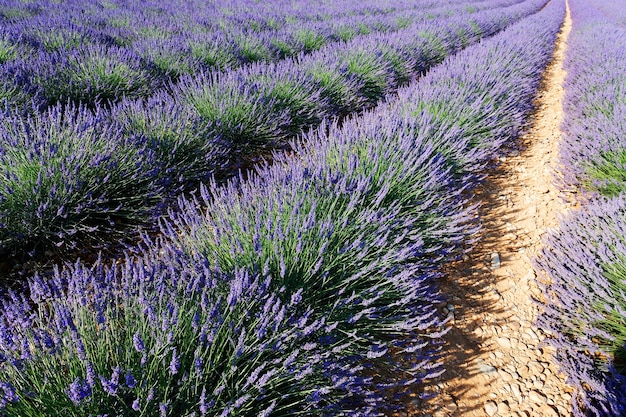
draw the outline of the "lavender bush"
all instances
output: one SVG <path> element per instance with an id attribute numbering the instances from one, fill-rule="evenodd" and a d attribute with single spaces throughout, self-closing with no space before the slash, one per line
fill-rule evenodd
<path id="1" fill-rule="evenodd" d="M 55 52 L 63 53 L 67 51 L 81 47 L 83 45 L 93 43 L 100 43 L 97 31 L 77 21 L 68 21 L 67 16 L 51 18 L 44 15 L 34 19 L 29 19 L 29 24 L 22 34 L 22 42 L 41 51 L 50 53 Z"/>
<path id="2" fill-rule="evenodd" d="M 624 143 L 626 100 L 622 87 L 626 78 L 624 71 L 626 56 L 621 46 L 626 34 L 618 22 L 619 13 L 609 17 L 604 11 L 611 8 L 610 2 L 599 0 L 588 2 L 572 0 L 570 4 L 573 23 L 565 64 L 568 74 L 566 80 L 564 139 L 560 147 L 561 174 L 560 185 L 564 190 L 577 192 L 582 207 L 561 219 L 559 228 L 544 239 L 545 247 L 535 263 L 545 272 L 543 311 L 538 323 L 553 335 L 548 341 L 556 350 L 555 358 L 568 380 L 576 389 L 572 404 L 574 416 L 613 416 L 626 414 L 626 369 L 624 365 L 626 340 L 625 261 L 624 231 L 626 227 L 624 192 L 625 170 Z"/>
<path id="3" fill-rule="evenodd" d="M 195 181 L 200 173 L 187 172 L 188 168 L 199 170 L 206 155 L 195 138 L 184 130 L 165 123 L 168 117 L 181 116 L 179 121 L 184 121 L 183 114 L 172 112 L 166 114 L 158 113 L 159 107 L 151 114 L 129 113 L 132 109 L 120 107 L 116 113 L 117 123 L 102 123 L 102 119 L 109 117 L 103 113 L 93 114 L 85 108 L 62 108 L 58 106 L 25 120 L 18 116 L 7 115 L 0 122 L 0 135 L 2 146 L 0 153 L 0 252 L 21 251 L 72 246 L 97 231 L 111 233 L 125 223 L 140 224 L 151 218 L 168 197 L 184 184 L 186 174 L 193 175 Z M 128 125 L 133 125 L 133 134 L 127 134 Z M 202 145 L 209 143 L 202 137 Z"/>
<path id="4" fill-rule="evenodd" d="M 220 139 L 192 106 L 182 106 L 166 94 L 157 94 L 142 103 L 132 100 L 125 100 L 113 107 L 107 115 L 114 126 L 125 138 L 138 138 L 151 150 L 153 158 L 153 170 L 156 174 L 155 181 L 162 181 L 165 185 L 166 189 L 161 198 L 166 201 L 168 195 L 179 195 L 187 185 L 196 187 L 198 180 L 206 180 L 217 171 L 222 171 L 232 145 Z"/>
<path id="5" fill-rule="evenodd" d="M 362 365 L 353 362 L 350 341 L 330 337 L 338 323 L 312 314 L 311 308 L 303 304 L 301 294 L 295 293 L 281 302 L 281 293 L 270 290 L 271 277 L 238 270 L 231 275 L 212 270 L 205 259 L 185 256 L 173 249 L 162 247 L 157 257 L 127 262 L 123 268 L 108 269 L 99 264 L 89 268 L 78 265 L 57 273 L 52 280 L 33 279 L 30 286 L 31 300 L 14 294 L 3 303 L 6 308 L 0 322 L 1 342 L 2 415 L 30 416 L 53 415 L 61 410 L 72 416 L 97 415 L 213 416 L 222 415 L 336 415 L 338 403 L 350 404 L 366 414 L 370 406 L 352 401 L 371 377 L 359 376 Z"/>
<path id="6" fill-rule="evenodd" d="M 123 97 L 136 98 L 148 97 L 152 92 L 154 85 L 149 73 L 143 66 L 139 57 L 128 50 L 120 48 L 90 45 L 78 49 L 42 55 L 39 62 L 35 65 L 32 77 L 32 88 L 36 90 L 40 87 L 42 96 L 46 99 L 49 105 L 53 105 L 59 102 L 64 103 L 68 101 L 93 107 L 98 103 L 107 104 L 111 102 L 118 101 Z"/>
<path id="7" fill-rule="evenodd" d="M 27 77 L 23 72 L 19 63 L 13 62 L 2 65 L 0 69 L 0 108 L 4 111 L 25 114 L 31 112 L 38 107 L 42 100 L 38 100 L 35 95 L 22 88 L 27 81 Z"/>
<path id="8" fill-rule="evenodd" d="M 548 342 L 556 348 L 555 356 L 561 368 L 567 374 L 567 381 L 578 390 L 571 403 L 576 416 L 613 416 L 626 414 L 626 377 L 624 373 L 624 360 L 626 356 L 626 294 L 624 290 L 626 261 L 626 244 L 624 240 L 626 229 L 626 201 L 622 195 L 612 199 L 588 204 L 579 212 L 570 216 L 560 223 L 560 228 L 545 239 L 545 247 L 537 261 L 538 266 L 549 274 L 543 289 L 545 299 L 539 323 L 554 335 Z"/>
<path id="9" fill-rule="evenodd" d="M 237 58 L 234 52 L 235 47 L 232 40 L 223 35 L 214 35 L 210 37 L 199 34 L 188 39 L 190 53 L 201 64 L 206 68 L 211 68 L 223 71 L 237 66 Z"/>
<path id="10" fill-rule="evenodd" d="M 518 18 L 539 8 L 543 3 L 539 1 L 513 7 L 507 12 L 495 11 L 478 15 L 469 23 L 451 19 L 448 26 L 436 25 L 424 25 L 388 35 L 380 35 L 360 44 L 356 42 L 332 50 L 324 49 L 295 61 L 288 60 L 277 64 L 261 64 L 221 74 L 212 73 L 193 77 L 184 77 L 173 93 L 175 98 L 182 97 L 194 106 L 220 138 L 233 143 L 234 155 L 258 153 L 258 148 L 270 148 L 288 137 L 326 117 L 347 114 L 372 105 L 413 77 L 425 71 L 461 46 L 460 37 L 466 37 L 465 42 L 473 42 L 510 24 L 510 19 Z M 427 30 L 415 36 L 414 30 Z"/>
<path id="11" fill-rule="evenodd" d="M 171 82 L 177 83 L 181 76 L 194 74 L 200 71 L 203 63 L 210 67 L 214 67 L 223 70 L 229 66 L 226 62 L 222 62 L 219 58 L 198 51 L 210 47 L 208 41 L 204 39 L 196 45 L 186 47 L 184 44 L 188 37 L 179 35 L 164 40 L 158 39 L 144 39 L 134 42 L 133 49 L 149 63 L 146 66 L 150 73 L 156 80 L 157 85 L 166 86 Z M 222 54 L 218 51 L 214 51 L 215 54 Z"/>
<path id="12" fill-rule="evenodd" d="M 24 87 L 27 83 L 28 77 L 24 70 L 24 63 L 21 57 L 28 56 L 32 53 L 31 48 L 20 43 L 22 36 L 8 31 L 3 31 L 0 35 L 0 107 L 4 110 L 15 109 L 20 112 L 25 112 L 38 102 Z"/>
<path id="13" fill-rule="evenodd" d="M 249 153 L 259 148 L 285 137 L 308 124 L 316 124 L 325 114 L 325 101 L 319 98 L 319 89 L 295 64 L 273 67 L 253 67 L 246 71 L 212 76 L 212 81 L 207 77 L 186 80 L 182 82 L 184 98 L 197 112 L 209 127 L 211 134 L 231 144 L 231 148 Z"/>
<path id="14" fill-rule="evenodd" d="M 104 7 L 105 13 L 72 2 L 66 6 L 68 10 L 57 10 L 58 6 L 47 9 L 45 13 L 29 19 L 28 29 L 24 30 L 22 21 L 14 22 L 10 29 L 18 33 L 24 33 L 24 42 L 39 50 L 25 72 L 37 74 L 30 81 L 32 90 L 41 91 L 50 105 L 70 99 L 92 105 L 97 99 L 117 101 L 123 97 L 144 96 L 153 90 L 177 81 L 184 74 L 193 74 L 201 70 L 224 70 L 252 62 L 267 61 L 300 56 L 322 49 L 327 40 L 333 42 L 327 48 L 345 47 L 333 36 L 334 25 L 355 27 L 358 33 L 368 34 L 397 33 L 400 39 L 423 31 L 427 10 L 430 18 L 445 20 L 468 12 L 465 5 L 452 6 L 442 1 L 417 9 L 404 8 L 380 11 L 361 11 L 372 20 L 355 22 L 359 14 L 345 16 L 342 12 L 337 18 L 325 16 L 313 21 L 302 16 L 284 17 L 285 25 L 280 32 L 270 28 L 262 31 L 241 29 L 243 17 L 253 22 L 248 13 L 218 19 L 223 12 L 208 5 L 192 11 L 189 5 L 178 5 L 180 10 L 170 10 L 179 20 L 164 18 L 164 7 L 128 7 L 127 13 L 108 11 L 117 10 L 119 6 Z M 494 14 L 502 13 L 515 20 L 528 12 L 528 7 L 535 8 L 534 1 L 516 2 L 509 0 L 500 0 L 472 7 L 472 17 L 488 12 Z M 455 48 L 470 45 L 472 36 L 461 31 L 455 36 L 465 38 Z M 98 49 L 131 63 L 130 68 L 122 67 L 116 59 L 102 55 Z M 505 21 L 499 21 L 492 29 L 480 34 L 493 33 Z M 445 51 L 448 40 L 440 38 L 441 46 Z M 79 68 L 82 61 L 92 61 L 83 68 Z M 182 10 L 187 10 L 193 18 L 183 15 Z M 146 75 L 156 78 L 148 82 Z M 488 19 L 495 24 L 499 18 Z M 213 18 L 209 23 L 207 15 Z"/>

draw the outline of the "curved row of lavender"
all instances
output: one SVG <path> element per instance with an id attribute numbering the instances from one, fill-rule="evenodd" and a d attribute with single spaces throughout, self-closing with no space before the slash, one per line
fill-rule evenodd
<path id="1" fill-rule="evenodd" d="M 43 107 L 66 101 L 79 102 L 92 106 L 99 102 L 103 103 L 119 101 L 123 97 L 144 98 L 178 80 L 180 76 L 210 70 L 224 70 L 259 61 L 273 61 L 314 51 L 337 42 L 352 40 L 360 34 L 396 31 L 426 20 L 434 20 L 452 13 L 473 11 L 492 6 L 489 1 L 450 6 L 447 1 L 440 0 L 425 7 L 398 8 L 370 7 L 366 3 L 359 8 L 352 7 L 353 13 L 337 10 L 332 13 L 320 10 L 323 20 L 312 18 L 302 4 L 296 2 L 290 6 L 272 13 L 256 10 L 261 14 L 253 17 L 242 4 L 235 4 L 238 14 L 229 16 L 232 10 L 197 2 L 190 5 L 170 4 L 160 7 L 149 4 L 128 4 L 105 7 L 79 2 L 62 3 L 55 6 L 43 3 L 21 4 L 16 9 L 6 5 L 3 12 L 36 10 L 36 15 L 17 18 L 5 16 L 0 37 L 2 75 L 0 82 L 4 86 L 0 97 L 29 111 L 31 106 Z"/>
<path id="2" fill-rule="evenodd" d="M 162 222 L 162 237 L 155 242 L 146 237 L 143 249 L 112 267 L 76 265 L 57 271 L 53 279 L 32 278 L 28 297 L 14 293 L 4 300 L 0 318 L 0 400 L 5 415 L 22 417 L 52 415 L 63 409 L 64 415 L 258 416 L 317 415 L 382 415 L 394 410 L 394 398 L 381 398 L 386 389 L 421 384 L 444 370 L 437 353 L 446 324 L 435 309 L 441 298 L 436 286 L 442 264 L 459 256 L 461 244 L 471 238 L 478 226 L 470 196 L 480 177 L 479 168 L 499 154 L 501 145 L 514 139 L 528 113 L 542 73 L 549 60 L 565 10 L 563 0 L 552 0 L 542 11 L 515 24 L 498 35 L 460 52 L 398 94 L 398 98 L 339 125 L 333 123 L 309 132 L 300 142 L 293 144 L 295 155 L 276 154 L 274 164 L 260 168 L 247 182 L 201 188 L 205 209 L 198 209 L 196 200 L 180 199 L 180 210 L 172 214 L 173 222 Z"/>
<path id="3" fill-rule="evenodd" d="M 150 223 L 183 188 L 213 175 L 227 176 L 260 153 L 284 144 L 288 138 L 326 118 L 348 114 L 371 106 L 451 53 L 541 8 L 547 0 L 528 0 L 517 5 L 474 13 L 471 19 L 457 16 L 387 34 L 375 35 L 334 48 L 326 48 L 296 60 L 258 64 L 227 72 L 203 74 L 182 79 L 171 94 L 161 93 L 147 100 L 125 100 L 110 109 L 57 106 L 25 119 L 19 115 L 7 115 L 0 120 L 0 135 L 3 145 L 0 158 L 0 250 L 29 254 L 57 248 L 62 252 L 93 232 L 125 233 L 121 226 Z"/>
<path id="4" fill-rule="evenodd" d="M 612 4 L 612 2 L 601 0 L 595 0 L 588 6 L 584 7 L 574 3 L 572 10 L 572 17 L 575 27 L 568 46 L 571 52 L 567 57 L 565 64 L 568 74 L 566 89 L 565 111 L 569 119 L 562 125 L 566 138 L 560 149 L 560 164 L 567 168 L 563 173 L 561 184 L 562 188 L 589 192 L 593 194 L 599 194 L 610 197 L 626 191 L 625 181 L 626 157 L 623 135 L 626 130 L 626 92 L 624 88 L 626 52 L 621 47 L 626 39 L 626 28 L 620 26 L 606 17 L 606 13 L 600 11 L 599 6 Z M 613 16 L 619 21 L 619 13 Z M 626 11 L 622 11 L 622 16 L 626 15 Z M 603 58 L 594 63 L 599 57 Z"/>
<path id="5" fill-rule="evenodd" d="M 564 139 L 560 147 L 561 187 L 569 192 L 577 192 L 582 207 L 561 219 L 559 227 L 544 240 L 545 246 L 537 261 L 538 268 L 546 272 L 546 282 L 543 288 L 545 299 L 539 323 L 554 336 L 547 341 L 556 348 L 555 356 L 569 383 L 578 390 L 572 401 L 575 416 L 626 416 L 626 196 L 626 72 L 626 28 L 619 25 L 626 12 L 607 14 L 614 2 L 603 0 L 586 1 L 570 0 L 573 26 L 568 45 L 565 67 L 568 73 L 566 78 L 565 119 L 563 123 Z"/>

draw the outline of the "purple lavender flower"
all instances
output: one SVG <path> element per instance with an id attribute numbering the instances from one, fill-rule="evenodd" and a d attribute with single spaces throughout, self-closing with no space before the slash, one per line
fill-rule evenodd
<path id="1" fill-rule="evenodd" d="M 78 405 L 84 401 L 92 396 L 92 388 L 90 384 L 83 380 L 82 381 L 78 376 L 70 385 L 66 392 L 71 401 L 76 405 Z"/>
<path id="2" fill-rule="evenodd" d="M 145 352 L 145 346 L 143 341 L 139 333 L 135 333 L 133 336 L 133 343 L 134 347 L 137 352 Z"/>
<path id="3" fill-rule="evenodd" d="M 541 279 L 545 300 L 539 324 L 553 335 L 545 340 L 555 348 L 555 360 L 575 390 L 571 403 L 574 416 L 623 416 L 626 412 L 626 380 L 623 367 L 625 333 L 623 324 L 626 313 L 626 295 L 623 290 L 623 275 L 626 250 L 623 237 L 626 232 L 624 185 L 626 169 L 624 165 L 624 143 L 626 104 L 623 88 L 626 60 L 621 46 L 626 39 L 626 32 L 618 20 L 624 11 L 615 11 L 609 1 L 599 0 L 588 2 L 573 0 L 569 2 L 574 28 L 569 38 L 564 66 L 567 71 L 566 88 L 564 103 L 565 119 L 561 127 L 564 133 L 559 152 L 560 165 L 559 186 L 568 191 L 577 190 L 582 207 L 561 220 L 560 227 L 544 239 L 544 248 L 536 261 L 538 270 L 546 271 L 545 283 Z"/>
<path id="4" fill-rule="evenodd" d="M 16 402 L 20 399 L 16 392 L 15 388 L 14 387 L 11 383 L 4 381 L 0 381 L 0 389 L 2 389 L 3 396 L 3 400 L 5 401 L 12 402 Z"/>
<path id="5" fill-rule="evenodd" d="M 121 367 L 117 366 L 113 368 L 113 371 L 109 380 L 106 377 L 100 376 L 99 377 L 103 390 L 110 396 L 117 396 L 117 390 L 119 386 L 119 379 L 121 372 Z"/>
<path id="6" fill-rule="evenodd" d="M 86 379 L 88 383 L 92 388 L 95 386 L 96 376 L 96 372 L 94 368 L 92 363 L 88 360 L 85 365 L 86 367 Z"/>
<path id="7" fill-rule="evenodd" d="M 169 370 L 170 374 L 174 375 L 177 374 L 180 368 L 180 359 L 178 355 L 177 354 L 176 348 L 173 348 L 172 351 L 171 358 L 169 366 Z"/>
<path id="8" fill-rule="evenodd" d="M 206 415 L 209 411 L 209 407 L 206 400 L 207 400 L 206 393 L 206 387 L 203 387 L 202 392 L 199 399 L 199 407 L 201 415 L 202 416 Z"/>
<path id="9" fill-rule="evenodd" d="M 166 417 L 168 413 L 168 409 L 169 409 L 168 403 L 159 403 L 159 408 L 160 416 L 162 417 Z"/>
<path id="10" fill-rule="evenodd" d="M 125 379 L 125 383 L 127 387 L 133 389 L 136 385 L 136 381 L 130 369 L 126 372 Z"/>
<path id="11" fill-rule="evenodd" d="M 194 367 L 195 371 L 198 375 L 202 375 L 203 369 L 203 358 L 200 356 L 198 356 L 194 358 Z"/>
<path id="12" fill-rule="evenodd" d="M 153 388 L 150 388 L 148 392 L 148 394 L 146 398 L 146 403 L 147 403 L 151 402 L 154 398 L 155 393 Z"/>

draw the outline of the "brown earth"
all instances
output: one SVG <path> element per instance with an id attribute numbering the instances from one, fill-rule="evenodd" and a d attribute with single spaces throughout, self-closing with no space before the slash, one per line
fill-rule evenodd
<path id="1" fill-rule="evenodd" d="M 442 288 L 450 303 L 441 309 L 444 314 L 452 315 L 451 328 L 445 339 L 444 363 L 447 371 L 430 385 L 429 391 L 436 395 L 426 404 L 407 411 L 405 415 L 482 417 L 507 416 L 537 417 L 570 416 L 571 388 L 567 386 L 551 360 L 550 348 L 540 346 L 546 334 L 534 325 L 539 309 L 533 298 L 541 298 L 531 260 L 541 247 L 541 237 L 547 228 L 556 226 L 556 215 L 568 208 L 553 182 L 563 112 L 562 108 L 564 72 L 562 65 L 571 22 L 569 10 L 560 33 L 552 61 L 544 74 L 540 90 L 535 102 L 536 110 L 527 133 L 519 139 L 520 151 L 513 151 L 491 172 L 477 193 L 483 230 L 475 247 L 463 261 L 450 267 Z"/>

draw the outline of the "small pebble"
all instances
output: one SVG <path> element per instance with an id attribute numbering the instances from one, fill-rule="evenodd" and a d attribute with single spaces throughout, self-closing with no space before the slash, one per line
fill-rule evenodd
<path id="1" fill-rule="evenodd" d="M 547 402 L 547 397 L 544 395 L 534 390 L 530 391 L 530 392 L 528 396 L 531 401 L 538 404 L 546 404 Z"/>
<path id="2" fill-rule="evenodd" d="M 509 339 L 503 337 L 499 337 L 498 339 L 497 337 L 497 342 L 501 347 L 506 348 L 511 348 L 511 343 Z"/>
<path id="3" fill-rule="evenodd" d="M 500 268 L 501 264 L 501 259 L 499 253 L 495 252 L 490 255 L 491 257 L 491 264 L 494 269 Z"/>
<path id="4" fill-rule="evenodd" d="M 490 374 L 497 373 L 497 369 L 494 367 L 490 365 L 482 363 L 479 363 L 477 366 L 479 372 L 483 373 L 484 374 Z"/>

